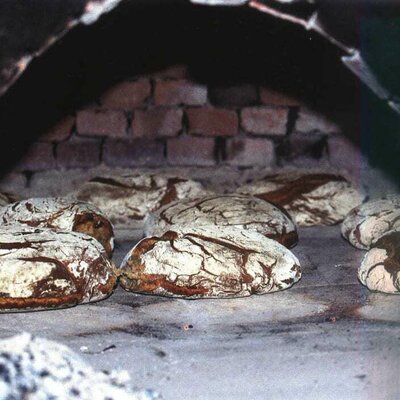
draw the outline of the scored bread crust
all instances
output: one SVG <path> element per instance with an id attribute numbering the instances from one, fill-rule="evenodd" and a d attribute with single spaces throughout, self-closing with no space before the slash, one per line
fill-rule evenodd
<path id="1" fill-rule="evenodd" d="M 142 227 L 144 219 L 148 212 L 156 210 L 165 205 L 179 199 L 192 198 L 205 193 L 205 190 L 200 183 L 187 179 L 174 176 L 169 176 L 158 174 L 130 174 L 132 175 L 112 176 L 106 176 L 93 178 L 82 186 L 75 195 L 78 199 L 89 202 L 94 204 L 107 214 L 110 219 L 115 225 L 123 227 L 131 227 L 132 225 Z"/>
<path id="2" fill-rule="evenodd" d="M 181 229 L 167 232 L 160 237 L 148 237 L 139 242 L 126 256 L 121 265 L 121 286 L 128 291 L 192 299 L 199 298 L 217 298 L 242 297 L 254 294 L 262 294 L 287 289 L 300 279 L 301 271 L 298 259 L 286 248 L 275 241 L 253 231 L 245 231 L 230 227 L 201 227 Z"/>
<path id="3" fill-rule="evenodd" d="M 0 225 L 17 225 L 60 230 L 80 232 L 93 237 L 101 243 L 110 257 L 114 248 L 114 232 L 112 224 L 108 219 L 96 206 L 80 201 L 58 197 L 49 197 L 47 198 L 33 198 L 13 203 L 0 209 Z"/>
<path id="4" fill-rule="evenodd" d="M 354 246 L 361 249 L 369 249 L 372 243 L 379 239 L 383 235 L 387 232 L 393 230 L 400 230 L 400 195 L 389 195 L 384 198 L 369 201 L 351 210 L 343 222 L 341 228 L 342 235 Z"/>
<path id="5" fill-rule="evenodd" d="M 371 247 L 364 257 L 358 271 L 358 276 L 361 282 L 371 290 L 394 294 L 400 294 L 400 232 L 392 231 L 380 237 Z"/>
<path id="6" fill-rule="evenodd" d="M 87 235 L 75 232 L 59 231 L 27 227 L 9 226 L 0 228 L 0 311 L 28 309 L 35 309 L 70 306 L 80 303 L 85 303 L 100 300 L 111 294 L 117 280 L 114 267 L 108 259 L 104 249 L 97 240 Z"/>
<path id="7" fill-rule="evenodd" d="M 288 172 L 272 175 L 267 175 L 262 179 L 243 186 L 237 189 L 237 193 L 250 194 L 254 196 L 273 203 L 285 208 L 299 226 L 332 225 L 339 223 L 354 206 L 360 204 L 364 198 L 343 176 L 325 173 L 315 173 Z"/>
<path id="8" fill-rule="evenodd" d="M 145 236 L 158 236 L 171 229 L 176 229 L 184 227 L 215 226 L 213 227 L 233 226 L 245 230 L 255 231 L 269 238 L 274 239 L 287 247 L 291 247 L 295 245 L 298 239 L 296 227 L 287 212 L 270 203 L 251 196 L 234 194 L 227 195 L 215 195 L 192 199 L 183 200 L 172 203 L 149 215 L 146 220 L 145 231 Z"/>

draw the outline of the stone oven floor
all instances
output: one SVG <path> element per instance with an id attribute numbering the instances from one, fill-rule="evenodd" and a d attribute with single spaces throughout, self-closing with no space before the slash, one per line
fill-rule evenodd
<path id="1" fill-rule="evenodd" d="M 4 338 L 22 331 L 26 331 L 64 343 L 79 353 L 96 368 L 103 369 L 120 368 L 128 370 L 134 383 L 140 387 L 150 387 L 159 391 L 165 400 L 194 399 L 385 399 L 400 398 L 400 296 L 371 293 L 359 283 L 356 276 L 357 268 L 364 253 L 352 247 L 340 237 L 339 226 L 301 229 L 299 245 L 292 250 L 300 259 L 303 269 L 302 280 L 289 290 L 272 294 L 232 300 L 206 300 L 188 301 L 132 294 L 119 289 L 108 299 L 97 303 L 61 310 L 1 315 L 0 337 Z M 120 233 L 114 261 L 119 262 L 138 237 L 136 232 L 129 241 L 127 232 Z"/>

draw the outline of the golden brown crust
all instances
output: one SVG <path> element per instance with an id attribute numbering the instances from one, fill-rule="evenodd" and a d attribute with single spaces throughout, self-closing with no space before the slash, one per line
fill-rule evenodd
<path id="1" fill-rule="evenodd" d="M 41 308 L 45 309 L 50 308 L 54 308 L 72 306 L 78 304 L 80 299 L 80 294 L 76 293 L 55 298 L 50 297 L 36 298 L 12 298 L 2 297 L 0 292 L 0 309 L 7 310 L 35 309 Z"/>

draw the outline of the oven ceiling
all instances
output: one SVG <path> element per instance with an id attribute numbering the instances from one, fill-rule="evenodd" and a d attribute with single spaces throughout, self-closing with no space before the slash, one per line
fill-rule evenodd
<path id="1" fill-rule="evenodd" d="M 367 0 L 180 0 L 189 1 L 197 5 L 250 7 L 271 17 L 278 18 L 284 23 L 301 25 L 305 29 L 316 32 L 324 37 L 335 46 L 341 49 L 341 61 L 353 72 L 381 99 L 400 115 L 400 100 L 394 95 L 400 92 L 398 73 L 400 65 L 400 7 L 396 5 L 396 0 L 379 1 Z M 92 24 L 103 14 L 115 8 L 122 0 L 30 0 L 1 0 L 0 5 L 0 97 L 15 82 L 33 59 L 41 54 L 55 42 L 78 24 Z M 381 35 L 384 46 L 370 46 L 368 45 Z M 142 0 L 123 0 L 144 4 L 149 3 Z M 151 0 L 156 3 L 161 0 Z"/>
<path id="2" fill-rule="evenodd" d="M 103 14 L 115 8 L 122 0 L 1 0 L 0 6 L 0 96 L 4 94 L 8 89 L 18 78 L 34 58 L 39 56 L 74 27 L 79 24 L 92 24 Z"/>

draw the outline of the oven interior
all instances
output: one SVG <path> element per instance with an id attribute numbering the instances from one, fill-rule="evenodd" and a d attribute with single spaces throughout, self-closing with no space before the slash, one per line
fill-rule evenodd
<path id="1" fill-rule="evenodd" d="M 0 154 L 2 160 L 0 188 L 27 197 L 61 196 L 70 193 L 91 177 L 112 173 L 169 171 L 201 181 L 208 189 L 227 193 L 250 179 L 262 177 L 266 172 L 297 169 L 340 171 L 371 198 L 399 191 L 399 115 L 365 86 L 340 60 L 341 50 L 320 35 L 243 5 L 239 7 L 208 7 L 183 2 L 145 2 L 123 1 L 93 24 L 76 26 L 34 60 L 0 99 L 0 128 L 3 138 Z M 93 304 L 55 311 L 2 315 L 1 338 L 25 331 L 63 342 L 103 370 L 121 368 L 128 370 L 136 386 L 154 388 L 167 399 L 196 398 L 212 399 L 319 398 L 395 398 L 400 394 L 396 372 L 399 366 L 399 297 L 370 292 L 358 283 L 356 271 L 364 253 L 353 248 L 340 237 L 340 226 L 301 228 L 299 245 L 293 250 L 303 266 L 303 279 L 290 290 L 270 295 L 228 300 L 181 300 L 128 293 L 119 288 L 109 299 Z M 117 265 L 143 234 L 140 229 L 117 232 L 114 260 Z M 383 65 L 379 70 L 386 85 L 390 77 Z"/>

